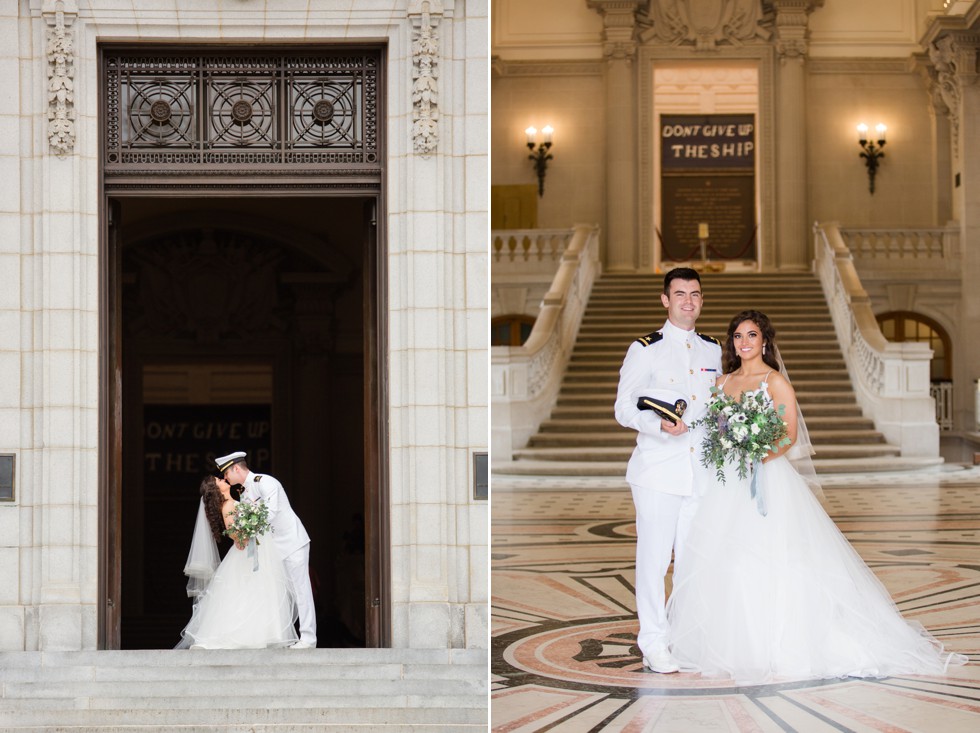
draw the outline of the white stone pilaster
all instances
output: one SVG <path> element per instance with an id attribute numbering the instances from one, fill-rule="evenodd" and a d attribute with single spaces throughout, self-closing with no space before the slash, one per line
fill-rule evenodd
<path id="1" fill-rule="evenodd" d="M 588 6 L 602 14 L 604 25 L 603 41 L 606 70 L 605 87 L 606 137 L 605 144 L 606 184 L 605 269 L 611 272 L 627 272 L 635 270 L 638 262 L 636 161 L 637 151 L 635 92 L 635 14 L 640 4 L 639 0 L 588 0 Z"/>

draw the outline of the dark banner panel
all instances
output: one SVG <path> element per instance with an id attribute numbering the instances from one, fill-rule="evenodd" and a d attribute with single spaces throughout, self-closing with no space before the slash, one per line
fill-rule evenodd
<path id="1" fill-rule="evenodd" d="M 664 261 L 728 260 L 755 261 L 757 232 L 755 190 L 755 127 L 753 114 L 736 115 L 665 115 L 661 117 L 661 224 L 659 232 L 662 256 Z"/>
<path id="2" fill-rule="evenodd" d="M 247 451 L 249 468 L 258 473 L 269 471 L 271 459 L 271 411 L 269 405 L 162 405 L 146 404 L 144 408 L 144 488 L 147 494 L 192 488 L 195 495 L 200 481 L 204 475 L 215 472 L 214 457 L 238 450 Z"/>
<path id="3" fill-rule="evenodd" d="M 661 158 L 663 171 L 717 168 L 728 169 L 753 169 L 755 157 L 754 115 L 663 115 L 661 119 Z"/>

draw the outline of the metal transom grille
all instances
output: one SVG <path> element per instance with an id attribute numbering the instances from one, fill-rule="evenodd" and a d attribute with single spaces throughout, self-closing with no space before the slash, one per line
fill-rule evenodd
<path id="1" fill-rule="evenodd" d="M 379 51 L 267 52 L 246 51 L 234 52 L 226 48 L 211 53 L 181 50 L 154 53 L 106 50 L 104 57 L 104 84 L 106 104 L 104 163 L 106 174 L 163 171 L 173 173 L 232 168 L 269 172 L 275 169 L 292 172 L 304 169 L 319 172 L 367 171 L 379 168 L 378 97 L 380 55 Z"/>

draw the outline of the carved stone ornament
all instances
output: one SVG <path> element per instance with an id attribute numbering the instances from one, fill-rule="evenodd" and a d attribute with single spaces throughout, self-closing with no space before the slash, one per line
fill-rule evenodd
<path id="1" fill-rule="evenodd" d="M 438 145 L 439 92 L 438 83 L 439 40 L 438 27 L 443 11 L 442 3 L 438 0 L 413 0 L 410 4 L 408 14 L 413 26 L 412 58 L 413 62 L 413 84 L 412 88 L 413 114 L 412 136 L 415 151 L 424 155 L 434 153 Z"/>
<path id="2" fill-rule="evenodd" d="M 41 13 L 47 23 L 53 27 L 47 31 L 46 48 L 48 63 L 47 83 L 48 117 L 48 127 L 47 132 L 52 152 L 61 157 L 71 154 L 74 150 L 75 138 L 74 79 L 74 61 L 73 38 L 68 30 L 77 14 L 77 5 L 73 0 L 67 1 L 45 2 Z"/>
<path id="3" fill-rule="evenodd" d="M 638 19 L 641 40 L 645 43 L 652 41 L 676 46 L 693 45 L 697 51 L 711 51 L 722 45 L 739 46 L 757 39 L 767 40 L 771 35 L 772 18 L 764 11 L 767 4 L 756 0 L 651 0 L 645 15 Z"/>
<path id="4" fill-rule="evenodd" d="M 936 71 L 933 89 L 933 94 L 938 95 L 946 107 L 950 126 L 954 159 L 958 157 L 959 151 L 959 122 L 961 94 L 960 86 L 957 80 L 958 67 L 960 61 L 954 40 L 951 36 L 944 36 L 931 45 L 928 50 L 930 59 Z"/>

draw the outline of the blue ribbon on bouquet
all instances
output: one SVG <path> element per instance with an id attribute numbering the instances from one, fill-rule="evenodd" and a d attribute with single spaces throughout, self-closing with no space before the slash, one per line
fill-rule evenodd
<path id="1" fill-rule="evenodd" d="M 248 556 L 253 559 L 253 572 L 256 572 L 259 568 L 259 563 L 256 550 L 256 538 L 251 538 L 247 547 Z"/>
<path id="2" fill-rule="evenodd" d="M 750 497 L 756 500 L 757 508 L 759 514 L 764 517 L 768 514 L 762 485 L 758 483 L 758 475 L 763 465 L 761 461 L 754 461 L 752 465 L 752 475 L 750 487 Z"/>

